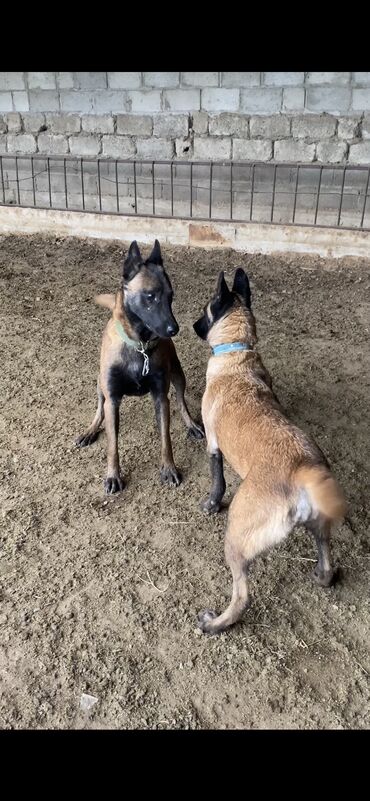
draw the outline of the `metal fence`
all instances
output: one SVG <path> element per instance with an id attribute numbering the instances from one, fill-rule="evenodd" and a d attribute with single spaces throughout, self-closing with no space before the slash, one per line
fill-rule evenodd
<path id="1" fill-rule="evenodd" d="M 115 214 L 226 222 L 250 222 L 370 230 L 370 207 L 369 199 L 370 166 L 354 165 L 304 164 L 254 162 L 212 162 L 124 160 L 78 158 L 71 156 L 19 156 L 7 154 L 0 156 L 0 205 L 6 205 Z"/>

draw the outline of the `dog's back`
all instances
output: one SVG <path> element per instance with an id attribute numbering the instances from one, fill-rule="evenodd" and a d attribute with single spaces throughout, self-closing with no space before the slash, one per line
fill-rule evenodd
<path id="1" fill-rule="evenodd" d="M 331 520 L 339 519 L 345 514 L 345 504 L 340 490 L 320 449 L 312 439 L 286 418 L 271 388 L 264 379 L 265 371 L 259 355 L 253 352 L 244 352 L 239 355 L 234 354 L 232 368 L 229 360 L 218 358 L 215 365 L 211 365 L 207 375 L 207 386 L 202 405 L 203 417 L 207 420 L 211 414 L 219 448 L 235 471 L 244 479 L 248 478 L 250 492 L 258 484 L 268 497 L 288 508 L 297 503 L 297 522 L 306 522 L 311 513 L 323 514 Z"/>

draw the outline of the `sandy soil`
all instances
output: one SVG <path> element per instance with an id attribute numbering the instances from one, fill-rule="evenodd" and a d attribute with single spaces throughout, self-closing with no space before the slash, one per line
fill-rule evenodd
<path id="1" fill-rule="evenodd" d="M 227 510 L 214 519 L 204 518 L 198 506 L 209 486 L 208 463 L 204 444 L 186 441 L 184 426 L 174 405 L 171 425 L 175 459 L 185 478 L 179 489 L 162 488 L 158 477 L 159 445 L 150 398 L 124 400 L 121 413 L 120 452 L 127 489 L 109 500 L 102 494 L 106 460 L 104 432 L 93 446 L 80 452 L 73 446 L 74 437 L 83 432 L 95 412 L 95 389 L 101 333 L 108 313 L 92 304 L 93 293 L 117 288 L 122 248 L 120 244 L 37 237 L 0 236 L 0 256 L 2 369 L 0 376 L 2 400 L 0 466 L 1 522 L 0 587 L 0 726 L 4 728 L 365 728 L 369 727 L 369 570 L 370 564 L 368 500 L 370 363 L 370 264 L 349 259 L 334 261 L 308 257 L 243 256 L 232 252 L 162 248 L 175 291 L 174 310 L 181 327 L 175 343 L 188 379 L 187 395 L 192 412 L 199 413 L 208 349 L 192 332 L 192 325 L 207 300 L 220 267 L 230 276 L 234 267 L 243 264 L 250 274 L 262 356 L 273 377 L 276 390 L 292 419 L 314 435 L 348 494 L 352 521 L 337 530 L 333 552 L 343 571 L 342 583 L 326 591 L 315 586 L 309 577 L 316 555 L 310 536 L 302 530 L 254 564 L 251 574 L 252 603 L 241 624 L 215 639 L 200 634 L 195 627 L 196 612 L 205 606 L 223 608 L 232 586 L 222 551 Z M 82 692 L 99 700 L 88 713 L 79 707 Z M 238 478 L 227 467 L 228 499 L 238 485 Z"/>

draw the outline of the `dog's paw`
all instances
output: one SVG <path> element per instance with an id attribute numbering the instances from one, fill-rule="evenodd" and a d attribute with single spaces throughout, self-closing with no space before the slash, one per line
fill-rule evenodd
<path id="1" fill-rule="evenodd" d="M 204 633 L 213 633 L 210 625 L 214 619 L 218 617 L 218 615 L 216 612 L 209 609 L 206 609 L 199 612 L 197 618 L 197 625 L 200 630 Z"/>
<path id="2" fill-rule="evenodd" d="M 221 503 L 216 501 L 210 497 L 202 501 L 200 505 L 201 510 L 206 514 L 209 515 L 215 514 L 219 512 L 221 508 Z"/>
<path id="3" fill-rule="evenodd" d="M 182 476 L 176 468 L 175 466 L 171 467 L 172 466 L 162 466 L 160 471 L 160 475 L 161 483 L 164 484 L 175 487 L 179 486 L 182 480 Z"/>
<path id="4" fill-rule="evenodd" d="M 204 439 L 205 435 L 204 427 L 201 423 L 197 423 L 193 422 L 192 426 L 188 429 L 187 435 L 187 439 L 198 440 Z"/>
<path id="5" fill-rule="evenodd" d="M 89 446 L 90 445 L 94 442 L 95 442 L 98 437 L 100 432 L 98 431 L 95 432 L 83 434 L 76 438 L 75 441 L 75 445 L 80 448 Z"/>
<path id="6" fill-rule="evenodd" d="M 111 495 L 119 492 L 123 490 L 125 486 L 123 479 L 119 476 L 112 476 L 106 478 L 104 482 L 105 495 Z"/>
<path id="7" fill-rule="evenodd" d="M 318 585 L 322 587 L 327 588 L 335 584 L 339 578 L 339 569 L 333 569 L 326 571 L 319 570 L 318 563 L 312 571 L 312 578 Z"/>

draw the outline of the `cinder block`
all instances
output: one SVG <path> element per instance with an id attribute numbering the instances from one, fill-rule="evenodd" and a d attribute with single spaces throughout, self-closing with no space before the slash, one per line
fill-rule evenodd
<path id="1" fill-rule="evenodd" d="M 81 120 L 78 114 L 69 114 L 62 113 L 58 114 L 46 114 L 46 123 L 51 132 L 57 134 L 68 134 L 79 133 L 81 129 Z"/>
<path id="2" fill-rule="evenodd" d="M 0 92 L 12 90 L 24 90 L 25 86 L 24 73 L 20 72 L 0 72 Z"/>
<path id="3" fill-rule="evenodd" d="M 12 91 L 13 106 L 16 111 L 21 112 L 25 112 L 29 111 L 29 106 L 28 93 L 25 91 Z"/>
<path id="4" fill-rule="evenodd" d="M 369 89 L 361 88 L 353 89 L 352 102 L 352 107 L 354 111 L 370 111 L 370 93 Z"/>
<path id="5" fill-rule="evenodd" d="M 361 129 L 362 127 L 362 136 L 364 140 L 370 139 L 370 115 L 365 115 L 363 119 Z"/>
<path id="6" fill-rule="evenodd" d="M 351 92 L 350 88 L 338 87 L 316 87 L 310 86 L 307 91 L 306 102 L 306 108 L 311 111 L 335 113 L 339 115 L 346 112 L 350 108 Z"/>
<path id="7" fill-rule="evenodd" d="M 7 127 L 9 133 L 18 133 L 22 131 L 22 119 L 20 113 L 9 113 L 5 115 L 5 120 Z"/>
<path id="8" fill-rule="evenodd" d="M 237 139 L 233 139 L 233 159 L 238 160 L 269 161 L 272 157 L 272 142 L 257 139 L 253 140 Z"/>
<path id="9" fill-rule="evenodd" d="M 193 150 L 194 160 L 229 160 L 231 157 L 231 138 L 213 137 L 207 137 L 201 138 L 195 137 L 194 141 Z"/>
<path id="10" fill-rule="evenodd" d="M 7 149 L 9 153 L 20 154 L 31 154 L 36 152 L 36 141 L 34 136 L 30 134 L 16 134 L 8 133 L 7 138 Z"/>
<path id="11" fill-rule="evenodd" d="M 44 153 L 48 155 L 59 154 L 64 154 L 68 153 L 68 145 L 67 138 L 62 135 L 57 135 L 46 133 L 40 133 L 38 136 L 38 149 L 40 153 Z"/>
<path id="12" fill-rule="evenodd" d="M 191 112 L 200 110 L 200 89 L 175 89 L 173 90 L 164 90 L 163 95 L 163 99 L 164 109 L 170 111 L 186 111 Z"/>
<path id="13" fill-rule="evenodd" d="M 78 136 L 71 136 L 69 139 L 70 152 L 77 156 L 96 157 L 101 151 L 101 142 L 98 136 L 80 135 Z"/>
<path id="14" fill-rule="evenodd" d="M 82 117 L 82 130 L 88 133 L 114 134 L 114 121 L 113 116 L 108 114 L 106 115 L 88 115 Z"/>
<path id="15" fill-rule="evenodd" d="M 209 118 L 207 112 L 197 111 L 191 115 L 190 124 L 194 133 L 197 134 L 208 134 L 208 124 Z"/>
<path id="16" fill-rule="evenodd" d="M 129 136 L 151 136 L 153 129 L 153 122 L 152 117 L 148 115 L 130 114 L 117 115 L 116 122 L 116 128 L 117 134 L 121 134 Z"/>
<path id="17" fill-rule="evenodd" d="M 239 89 L 231 89 L 219 88 L 215 89 L 211 88 L 202 89 L 201 94 L 201 108 L 207 111 L 237 111 L 239 108 Z"/>
<path id="18" fill-rule="evenodd" d="M 326 141 L 317 143 L 317 160 L 324 163 L 340 163 L 345 160 L 347 152 L 347 143 L 342 141 L 335 141 L 325 142 Z"/>
<path id="19" fill-rule="evenodd" d="M 279 112 L 281 110 L 282 98 L 282 90 L 278 88 L 272 88 L 260 87 L 262 88 L 250 89 L 242 89 L 240 95 L 240 107 L 242 111 L 248 114 L 267 114 Z"/>
<path id="20" fill-rule="evenodd" d="M 30 110 L 38 112 L 51 111 L 59 111 L 59 97 L 57 91 L 41 90 L 31 90 L 29 92 Z"/>
<path id="21" fill-rule="evenodd" d="M 363 86 L 370 86 L 370 72 L 354 72 L 353 77 L 353 82 L 358 85 Z"/>
<path id="22" fill-rule="evenodd" d="M 173 157 L 174 151 L 173 143 L 167 139 L 159 138 L 154 138 L 144 139 L 138 138 L 136 143 L 137 149 L 137 158 L 148 159 L 170 159 Z"/>
<path id="23" fill-rule="evenodd" d="M 229 113 L 228 112 L 215 115 L 209 117 L 209 131 L 210 135 L 220 136 L 218 135 L 235 136 L 241 138 L 248 138 L 249 134 L 249 118 L 245 115 Z"/>
<path id="24" fill-rule="evenodd" d="M 7 126 L 5 121 L 3 117 L 1 115 L 0 118 L 0 134 L 2 134 L 6 133 L 7 129 Z"/>
<path id="25" fill-rule="evenodd" d="M 36 90 L 38 89 L 43 90 L 55 90 L 56 86 L 56 78 L 55 73 L 51 72 L 27 72 L 27 80 L 29 89 Z"/>
<path id="26" fill-rule="evenodd" d="M 304 82 L 304 72 L 285 72 L 265 72 L 263 78 L 263 83 L 267 86 L 285 87 L 288 86 L 301 86 Z"/>
<path id="27" fill-rule="evenodd" d="M 111 136 L 107 135 L 102 137 L 103 149 L 103 155 L 108 157 L 117 158 L 128 158 L 135 155 L 135 145 L 132 139 L 127 136 Z"/>
<path id="28" fill-rule="evenodd" d="M 97 114 L 118 113 L 126 110 L 126 100 L 127 94 L 123 91 L 97 91 L 93 93 L 93 104 L 94 110 Z"/>
<path id="29" fill-rule="evenodd" d="M 368 141 L 350 145 L 349 150 L 349 163 L 370 164 L 370 141 Z"/>
<path id="30" fill-rule="evenodd" d="M 73 72 L 56 72 L 57 84 L 60 89 L 73 89 L 74 83 L 73 76 Z"/>
<path id="31" fill-rule="evenodd" d="M 221 75 L 221 86 L 227 88 L 246 88 L 259 86 L 261 81 L 261 72 L 223 72 Z"/>
<path id="32" fill-rule="evenodd" d="M 70 90 L 60 90 L 60 102 L 62 111 L 69 112 L 76 112 L 80 114 L 88 114 L 94 112 L 94 96 L 92 92 L 86 92 Z"/>
<path id="33" fill-rule="evenodd" d="M 304 110 L 305 102 L 305 90 L 302 88 L 283 88 L 283 98 L 282 111 L 284 112 L 288 111 L 297 112 Z"/>
<path id="34" fill-rule="evenodd" d="M 250 118 L 250 132 L 251 138 L 260 138 L 270 140 L 282 139 L 290 136 L 290 118 L 284 115 L 276 115 L 266 117 L 258 116 Z"/>
<path id="35" fill-rule="evenodd" d="M 0 92 L 0 112 L 11 112 L 13 108 L 13 104 L 11 92 Z"/>
<path id="36" fill-rule="evenodd" d="M 45 125 L 45 115 L 40 113 L 29 113 L 22 115 L 24 131 L 31 133 L 38 133 Z"/>
<path id="37" fill-rule="evenodd" d="M 192 141 L 191 137 L 179 137 L 181 138 L 176 138 L 175 143 L 175 154 L 177 159 L 183 159 L 187 160 L 191 158 L 192 154 Z"/>
<path id="38" fill-rule="evenodd" d="M 292 133 L 294 138 L 300 139 L 302 138 L 313 141 L 328 139 L 334 136 L 336 131 L 337 121 L 335 117 L 326 115 L 325 114 L 321 116 L 306 115 L 292 119 Z"/>
<path id="39" fill-rule="evenodd" d="M 144 85 L 149 88 L 173 88 L 179 86 L 180 78 L 180 72 L 143 72 L 144 81 Z"/>
<path id="40" fill-rule="evenodd" d="M 350 72 L 308 72 L 306 79 L 306 83 L 310 85 L 330 84 L 334 86 L 344 86 L 350 83 Z"/>
<path id="41" fill-rule="evenodd" d="M 347 118 L 340 118 L 338 121 L 338 126 L 337 135 L 339 139 L 348 140 L 356 138 L 360 136 L 360 117 L 353 118 L 349 117 Z M 365 137 L 363 132 L 363 136 Z"/>
<path id="42" fill-rule="evenodd" d="M 198 87 L 218 87 L 219 83 L 219 72 L 181 72 L 181 83 L 183 86 Z"/>
<path id="43" fill-rule="evenodd" d="M 157 90 L 143 90 L 141 91 L 128 91 L 128 104 L 129 110 L 133 112 L 149 113 L 161 111 L 161 93 Z"/>
<path id="44" fill-rule="evenodd" d="M 276 161 L 299 162 L 312 162 L 315 157 L 315 151 L 316 147 L 315 144 L 307 144 L 302 141 L 288 140 L 280 140 L 274 143 L 274 158 Z"/>
<path id="45" fill-rule="evenodd" d="M 108 72 L 108 86 L 112 89 L 139 89 L 142 84 L 142 79 L 141 72 Z"/>
<path id="46" fill-rule="evenodd" d="M 153 135 L 160 137 L 174 138 L 188 135 L 189 119 L 187 114 L 162 114 L 154 115 L 153 122 Z"/>
<path id="47" fill-rule="evenodd" d="M 74 72 L 74 88 L 84 90 L 92 90 L 107 89 L 107 74 L 104 72 Z"/>

